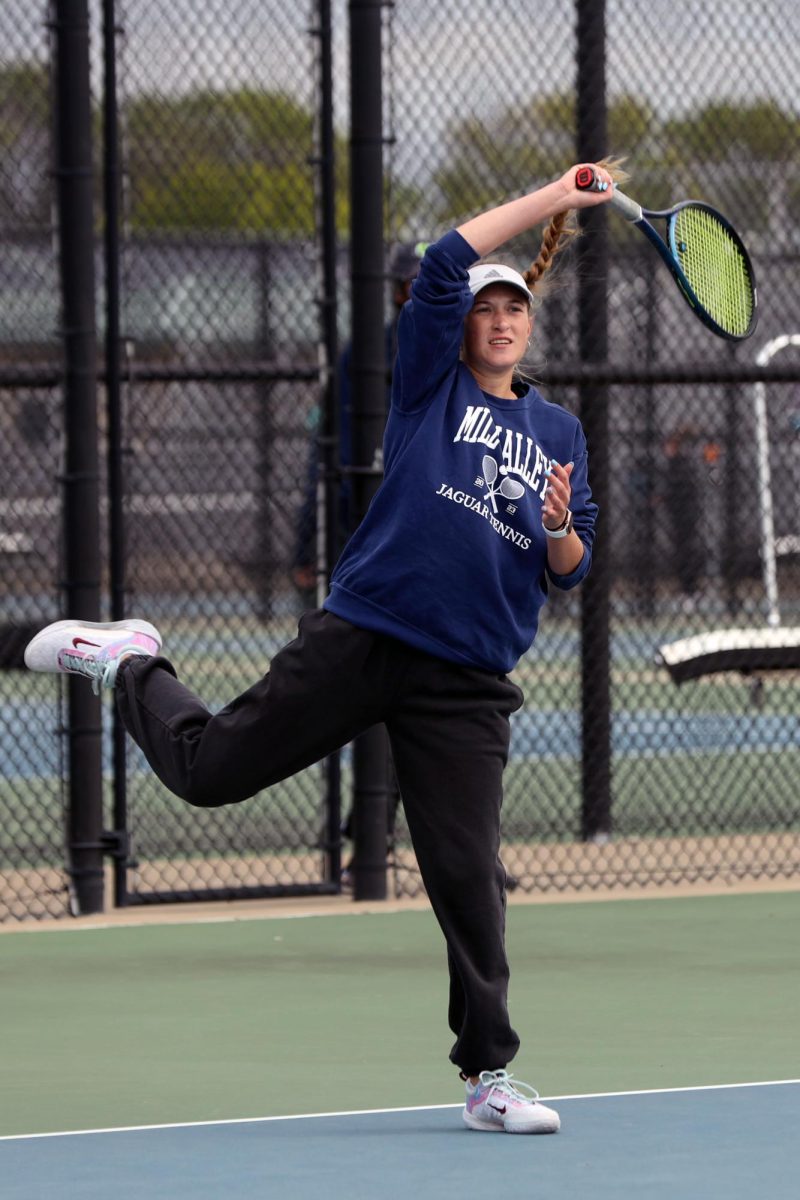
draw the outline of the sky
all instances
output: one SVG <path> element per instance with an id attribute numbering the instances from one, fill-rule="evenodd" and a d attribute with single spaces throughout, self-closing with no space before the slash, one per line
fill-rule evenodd
<path id="1" fill-rule="evenodd" d="M 764 94 L 797 111 L 800 76 L 800 23 L 797 0 L 606 0 L 608 81 L 612 92 L 628 90 L 652 97 L 665 112 L 679 111 L 712 98 L 728 97 L 741 100 Z M 402 96 L 410 91 L 429 97 L 432 118 L 442 106 L 442 93 L 455 85 L 458 95 L 470 96 L 478 112 L 500 99 L 505 87 L 514 95 L 524 80 L 545 91 L 573 82 L 574 6 L 569 0 L 398 0 L 382 11 L 392 30 L 395 90 Z M 130 92 L 153 89 L 169 95 L 199 87 L 238 87 L 247 83 L 284 90 L 301 98 L 308 92 L 313 0 L 288 5 L 266 0 L 117 0 L 117 22 L 122 32 L 121 81 Z M 0 60 L 46 57 L 48 0 L 4 0 L 0 7 Z M 348 0 L 332 0 L 339 118 L 346 122 L 348 69 Z M 100 0 L 89 0 L 96 76 L 100 65 Z"/>
<path id="2" fill-rule="evenodd" d="M 615 89 L 655 94 L 664 107 L 676 111 L 711 97 L 747 98 L 756 93 L 769 95 L 783 104 L 797 104 L 800 63 L 800 24 L 796 0 L 606 0 L 609 84 Z M 165 93 L 194 86 L 238 86 L 245 77 L 301 95 L 307 86 L 311 0 L 287 6 L 256 0 L 117 0 L 123 26 L 129 31 L 131 86 L 149 86 L 154 80 Z M 393 7 L 394 61 L 398 90 L 430 88 L 432 96 L 457 75 L 461 90 L 489 103 L 493 89 L 502 90 L 504 73 L 518 83 L 526 74 L 540 80 L 564 81 L 573 78 L 574 10 L 568 0 L 438 0 L 396 0 Z M 332 0 L 341 105 L 347 90 L 348 5 L 345 0 Z"/>

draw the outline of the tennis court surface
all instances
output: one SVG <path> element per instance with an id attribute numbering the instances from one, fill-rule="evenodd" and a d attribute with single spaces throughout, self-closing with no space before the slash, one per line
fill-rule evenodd
<path id="1" fill-rule="evenodd" d="M 460 1125 L 459 1107 L 351 1113 L 207 1125 L 110 1131 L 16 1139 L 0 1144 L 5 1196 L 12 1200 L 46 1197 L 135 1200 L 148 1196 L 218 1200 L 222 1197 L 286 1196 L 298 1200 L 316 1200 L 319 1195 L 396 1200 L 409 1196 L 453 1198 L 509 1191 L 546 1200 L 590 1196 L 601 1200 L 643 1196 L 653 1200 L 692 1200 L 759 1195 L 776 1200 L 795 1200 L 800 1162 L 796 1139 L 800 1107 L 800 1081 L 758 1086 L 560 1099 L 563 1132 L 545 1137 L 482 1136 Z"/>
<path id="2" fill-rule="evenodd" d="M 451 1039 L 445 1023 L 446 979 L 441 935 L 428 911 L 226 920 L 221 906 L 207 922 L 16 930 L 0 937 L 4 1083 L 0 1100 L 0 1176 L 4 1200 L 165 1197 L 207 1199 L 235 1196 L 434 1198 L 503 1192 L 563 1200 L 581 1197 L 711 1200 L 715 1197 L 797 1200 L 800 1165 L 798 893 L 551 904 L 513 904 L 509 909 L 512 1014 L 524 1046 L 511 1069 L 540 1089 L 562 1114 L 562 1132 L 552 1137 L 491 1136 L 469 1131 L 460 1119 L 460 1085 L 446 1059 Z"/>

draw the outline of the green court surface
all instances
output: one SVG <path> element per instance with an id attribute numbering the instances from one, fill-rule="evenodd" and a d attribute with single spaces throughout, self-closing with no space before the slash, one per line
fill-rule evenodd
<path id="1" fill-rule="evenodd" d="M 544 1200 L 752 1200 L 796 1200 L 800 1172 L 799 893 L 781 893 L 599 902 L 512 904 L 509 911 L 512 1015 L 524 1045 L 511 1069 L 558 1105 L 562 1132 L 549 1137 L 489 1137 L 467 1129 L 460 1117 L 462 1086 L 447 1058 L 445 953 L 440 932 L 428 910 L 237 919 L 221 905 L 202 923 L 171 912 L 174 923 L 19 930 L 0 936 L 2 1059 L 0 1102 L 0 1175 L 4 1200 L 247 1200 L 266 1197 L 363 1200 L 460 1200 L 464 1195 L 513 1194 Z"/>
<path id="2" fill-rule="evenodd" d="M 89 929 L 67 921 L 61 929 L 15 931 L 1 936 L 0 1019 L 3 1035 L 0 1135 L 457 1103 L 462 1087 L 446 1057 L 453 1039 L 446 1025 L 447 988 L 443 940 L 430 911 L 228 920 L 221 905 L 209 921 Z M 510 906 L 507 937 L 512 968 L 511 1014 L 523 1044 L 511 1070 L 549 1096 L 795 1079 L 800 1075 L 800 893 L 778 893 Z"/>

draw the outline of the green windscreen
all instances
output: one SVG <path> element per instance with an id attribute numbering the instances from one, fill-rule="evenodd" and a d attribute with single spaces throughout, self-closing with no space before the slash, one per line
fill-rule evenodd
<path id="1" fill-rule="evenodd" d="M 700 303 L 715 322 L 730 335 L 744 337 L 750 329 L 754 314 L 755 294 L 753 279 L 739 241 L 715 215 L 699 207 L 688 206 L 677 213 L 673 220 L 673 249 L 677 251 L 678 260 Z"/>

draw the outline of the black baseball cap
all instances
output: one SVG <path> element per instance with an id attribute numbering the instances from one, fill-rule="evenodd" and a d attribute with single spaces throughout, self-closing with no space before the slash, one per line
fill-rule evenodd
<path id="1" fill-rule="evenodd" d="M 401 282 L 407 282 L 415 278 L 418 273 L 421 259 L 427 247 L 427 243 L 419 242 L 415 244 L 401 244 L 395 247 L 389 262 L 389 274 L 392 279 Z"/>

